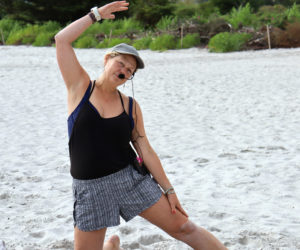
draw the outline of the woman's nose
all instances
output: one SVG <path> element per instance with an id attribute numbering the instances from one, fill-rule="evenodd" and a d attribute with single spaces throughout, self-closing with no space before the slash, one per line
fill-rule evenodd
<path id="1" fill-rule="evenodd" d="M 120 71 L 121 69 L 121 73 L 122 73 L 127 77 L 128 77 L 128 73 L 125 67 L 121 67 Z"/>

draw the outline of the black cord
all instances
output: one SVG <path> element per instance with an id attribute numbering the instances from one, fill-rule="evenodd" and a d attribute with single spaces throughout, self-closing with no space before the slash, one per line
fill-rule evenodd
<path id="1" fill-rule="evenodd" d="M 138 118 L 137 113 L 136 102 L 134 98 L 134 91 L 133 80 L 131 79 L 132 88 L 132 92 L 133 100 L 135 107 L 135 115 L 136 119 L 135 126 L 138 137 L 131 142 L 136 143 L 136 145 L 138 148 L 141 155 L 139 156 L 143 159 L 142 151 L 141 150 L 137 141 L 138 138 L 143 137 L 145 136 L 141 136 L 138 131 L 137 128 L 137 124 Z"/>

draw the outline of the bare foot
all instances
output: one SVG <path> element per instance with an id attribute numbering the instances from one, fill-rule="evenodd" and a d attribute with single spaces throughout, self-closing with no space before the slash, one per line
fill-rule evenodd
<path id="1" fill-rule="evenodd" d="M 104 244 L 103 250 L 121 250 L 120 245 L 120 240 L 119 236 L 115 235 L 111 236 L 109 240 Z"/>

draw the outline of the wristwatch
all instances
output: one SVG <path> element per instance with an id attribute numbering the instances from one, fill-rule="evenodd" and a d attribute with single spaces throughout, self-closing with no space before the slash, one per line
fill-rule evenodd
<path id="1" fill-rule="evenodd" d="M 91 10 L 91 11 L 94 15 L 97 21 L 100 21 L 102 19 L 100 13 L 98 11 L 98 7 L 93 7 Z"/>

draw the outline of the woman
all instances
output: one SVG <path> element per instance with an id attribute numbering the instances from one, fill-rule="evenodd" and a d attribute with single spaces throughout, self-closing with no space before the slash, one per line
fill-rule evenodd
<path id="1" fill-rule="evenodd" d="M 120 215 L 127 221 L 138 215 L 159 227 L 175 238 L 184 242 L 195 249 L 226 249 L 213 235 L 191 222 L 182 207 L 161 165 L 159 158 L 151 147 L 145 133 L 141 109 L 138 103 L 118 91 L 117 87 L 123 84 L 134 75 L 137 70 L 143 68 L 144 64 L 138 53 L 133 47 L 126 44 L 119 44 L 106 54 L 104 60 L 104 70 L 97 80 L 92 82 L 86 72 L 79 63 L 71 45 L 85 30 L 97 20 L 101 19 L 115 19 L 114 12 L 127 10 L 129 4 L 125 1 L 116 1 L 99 8 L 93 8 L 90 13 L 69 25 L 58 33 L 55 37 L 58 63 L 68 91 L 68 107 L 69 117 L 68 122 L 70 139 L 69 144 L 71 164 L 71 174 L 73 178 L 74 212 L 74 242 L 76 250 L 81 249 L 119 249 L 119 236 L 113 236 L 104 245 L 104 240 L 107 227 L 119 225 Z M 132 165 L 134 152 L 129 144 L 130 140 L 145 163 L 152 176 L 139 173 Z"/>

